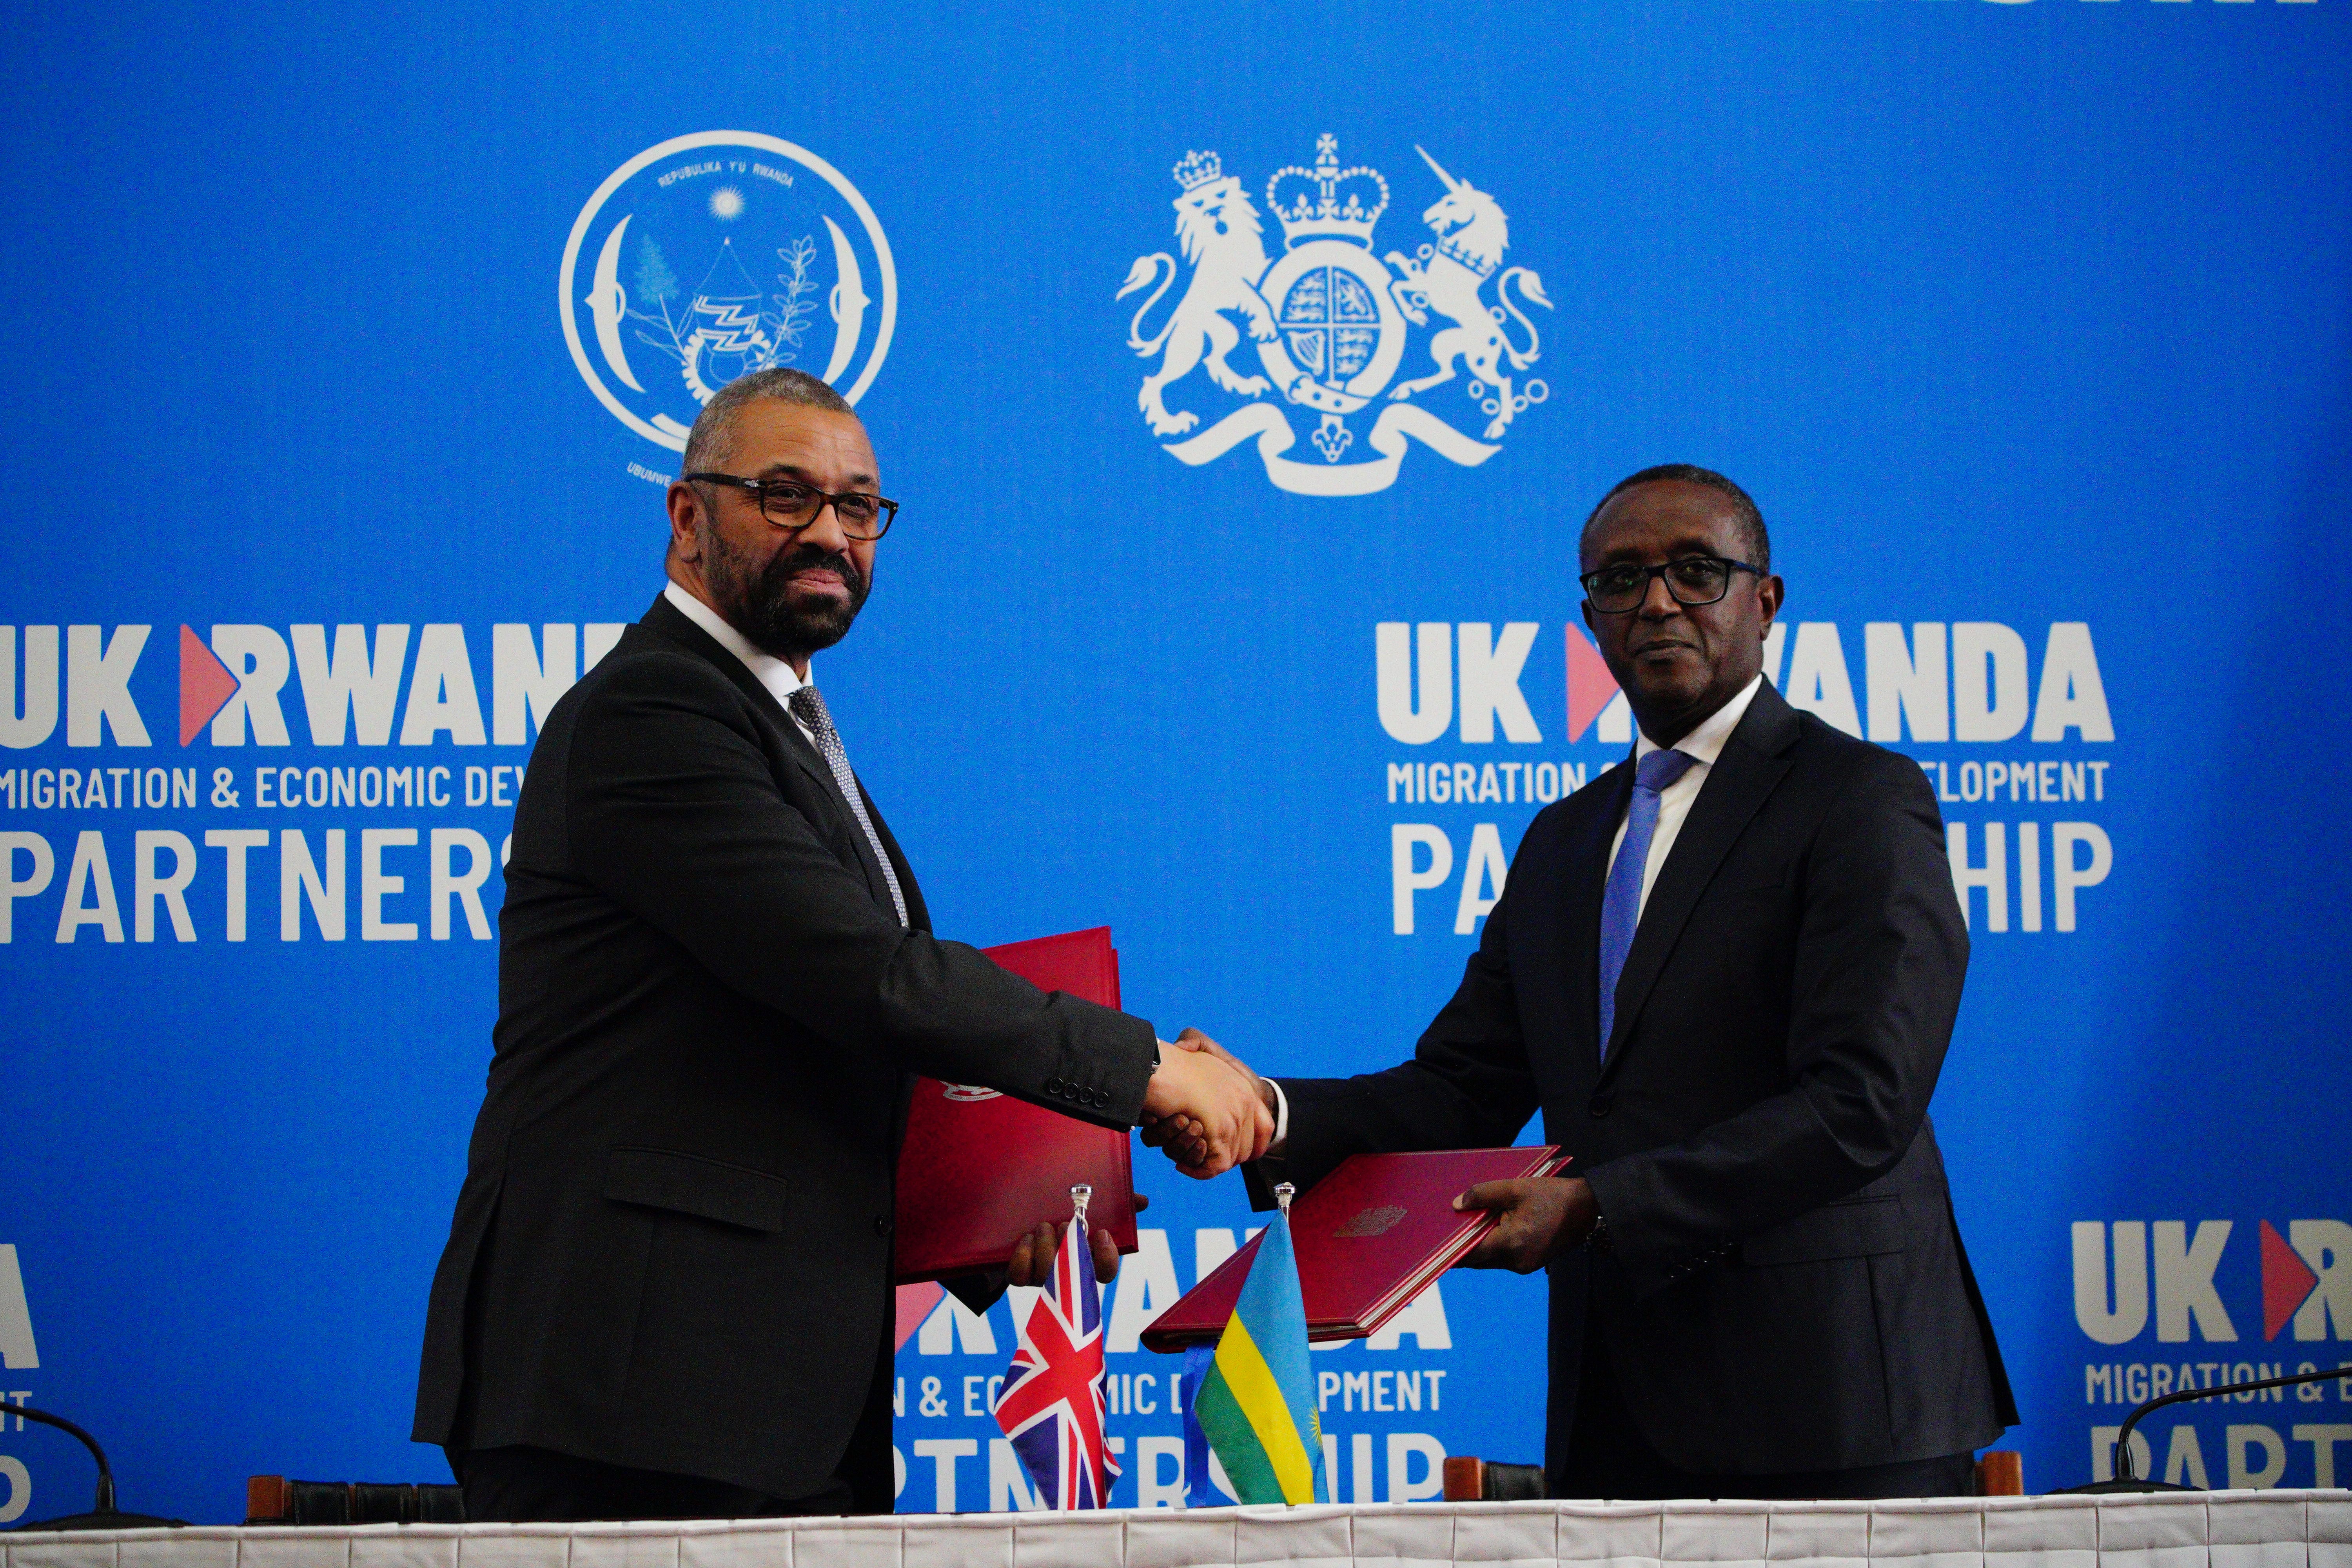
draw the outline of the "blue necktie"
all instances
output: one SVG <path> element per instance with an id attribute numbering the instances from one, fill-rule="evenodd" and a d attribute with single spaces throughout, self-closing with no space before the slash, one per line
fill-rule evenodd
<path id="1" fill-rule="evenodd" d="M 1617 987 L 1638 925 L 1644 871 L 1659 819 L 1662 791 L 1676 781 L 1697 760 L 1677 750 L 1657 750 L 1638 762 L 1624 837 L 1608 878 L 1601 915 L 1599 1007 L 1600 1049 L 1605 1058 L 1613 1027 Z"/>

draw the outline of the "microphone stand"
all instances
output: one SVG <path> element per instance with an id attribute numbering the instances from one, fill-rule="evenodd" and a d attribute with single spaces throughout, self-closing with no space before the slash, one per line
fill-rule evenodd
<path id="1" fill-rule="evenodd" d="M 10 1415 L 62 1429 L 81 1441 L 96 1460 L 98 1474 L 94 1504 L 91 1511 L 19 1525 L 18 1531 L 111 1530 L 184 1527 L 187 1521 L 120 1511 L 116 1506 L 116 1488 L 110 1467 L 102 1447 L 89 1433 L 69 1420 L 29 1406 L 0 1405 L 0 1415 Z"/>
<path id="2" fill-rule="evenodd" d="M 2116 1479 L 2061 1489 L 2057 1495 L 2095 1495 L 2195 1491 L 2200 1489 L 2136 1477 L 2129 1440 L 2136 1426 L 2144 1417 L 2169 1405 L 2264 1389 L 2337 1380 L 2352 1380 L 2352 1366 L 2330 1370 L 2179 1391 L 2144 1402 L 2128 1415 L 2119 1429 L 2116 1447 Z"/>

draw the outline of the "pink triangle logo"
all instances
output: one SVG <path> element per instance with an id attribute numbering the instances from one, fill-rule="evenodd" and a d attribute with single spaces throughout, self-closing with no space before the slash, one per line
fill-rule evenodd
<path id="1" fill-rule="evenodd" d="M 2259 1223 L 2265 1340 L 2274 1340 L 2318 1282 L 2318 1276 L 2266 1218 Z"/>
<path id="2" fill-rule="evenodd" d="M 895 1295 L 895 1350 L 900 1350 L 929 1316 L 945 1294 L 944 1288 L 934 1280 L 897 1285 Z"/>
<path id="3" fill-rule="evenodd" d="M 185 747 L 236 694 L 240 682 L 192 628 L 183 624 L 180 639 L 180 743 Z"/>
<path id="4" fill-rule="evenodd" d="M 1570 742 L 1580 741 L 1598 717 L 1621 689 L 1596 647 L 1572 623 L 1565 628 L 1567 649 L 1567 714 Z"/>

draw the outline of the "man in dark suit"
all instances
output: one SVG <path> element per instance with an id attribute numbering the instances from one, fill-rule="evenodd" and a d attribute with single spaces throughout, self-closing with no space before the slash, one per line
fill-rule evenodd
<path id="1" fill-rule="evenodd" d="M 911 1073 L 982 1085 L 1113 1128 L 1181 1110 L 1215 1125 L 1213 1165 L 1260 1152 L 1273 1125 L 1245 1077 L 1198 1052 L 1161 1051 L 1149 1023 L 1018 980 L 969 947 L 935 939 L 913 871 L 862 784 L 809 674 L 810 655 L 840 640 L 867 595 L 877 542 L 893 517 L 865 430 L 845 402 L 814 377 L 785 369 L 745 378 L 715 395 L 696 422 L 669 503 L 668 585 L 645 617 L 547 716 L 517 808 L 504 910 L 495 1055 L 448 1244 L 433 1285 L 413 1436 L 446 1447 L 473 1520 L 617 1519 L 888 1510 L 892 1506 L 892 1181 Z M 1039 1275 L 1051 1236 L 1024 1239 L 1013 1272 Z"/>
<path id="2" fill-rule="evenodd" d="M 1927 1109 L 1958 1005 L 1969 946 L 1935 801 L 1917 764 L 1795 712 L 1760 676 L 1763 643 L 1782 598 L 1760 512 L 1722 475 L 1679 465 L 1636 473 L 1603 499 L 1580 542 L 1585 616 L 1639 723 L 1638 754 L 1534 818 L 1458 990 L 1402 1066 L 1353 1079 L 1262 1085 L 1278 1140 L 1251 1177 L 1310 1185 L 1352 1152 L 1507 1145 L 1538 1109 L 1572 1174 L 1474 1186 L 1456 1205 L 1496 1210 L 1499 1223 L 1466 1263 L 1551 1274 L 1548 1489 L 1563 1497 L 1882 1497 L 1968 1492 L 1974 1449 L 2017 1418 L 1994 1338 L 1959 1238 Z M 1183 1146 L 1181 1124 L 1146 1135 Z"/>

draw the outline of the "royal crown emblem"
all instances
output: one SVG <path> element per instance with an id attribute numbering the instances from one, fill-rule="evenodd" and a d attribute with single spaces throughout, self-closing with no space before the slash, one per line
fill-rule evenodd
<path id="1" fill-rule="evenodd" d="M 1284 228 L 1286 248 L 1310 240 L 1327 237 L 1347 239 L 1369 248 L 1376 223 L 1388 205 L 1389 189 L 1386 180 L 1370 167 L 1339 168 L 1336 137 L 1326 133 L 1318 139 L 1318 156 L 1313 169 L 1291 165 L 1278 170 L 1266 184 L 1267 204 Z"/>
<path id="2" fill-rule="evenodd" d="M 1189 150 L 1173 167 L 1178 258 L 1163 251 L 1137 258 L 1118 298 L 1150 289 L 1130 321 L 1129 347 L 1160 363 L 1143 380 L 1137 400 L 1150 429 L 1181 463 L 1205 465 L 1254 437 L 1270 479 L 1290 492 L 1334 497 L 1373 493 L 1392 484 L 1414 441 L 1465 467 L 1487 461 L 1519 415 L 1548 398 L 1545 382 L 1518 375 L 1539 358 L 1539 337 L 1524 307 L 1551 308 L 1535 271 L 1499 266 L 1509 242 L 1507 216 L 1491 195 L 1451 174 L 1423 149 L 1414 148 L 1444 189 L 1422 217 L 1433 236 L 1412 255 L 1375 252 L 1375 229 L 1391 200 L 1388 179 L 1370 164 L 1342 165 L 1337 136 L 1318 136 L 1313 164 L 1278 167 L 1265 185 L 1265 208 L 1283 230 L 1282 255 L 1268 258 L 1261 212 L 1215 150 Z M 1199 433 L 1200 413 L 1168 406 L 1166 391 L 1198 368 L 1233 404 Z M 1412 398 L 1457 382 L 1486 420 L 1475 438 Z M 1397 380 L 1416 337 L 1429 354 L 1430 374 Z M 1146 322 L 1187 268 L 1182 292 L 1159 329 L 1146 335 Z M 1318 460 L 1290 455 L 1298 439 L 1291 408 L 1313 422 L 1305 433 Z M 1247 371 L 1231 363 L 1246 334 L 1258 363 Z M 1360 453 L 1356 419 L 1370 417 Z"/>
<path id="3" fill-rule="evenodd" d="M 1175 179 L 1183 191 L 1189 192 L 1222 178 L 1222 160 L 1216 153 L 1188 152 L 1186 156 L 1173 170 Z"/>

